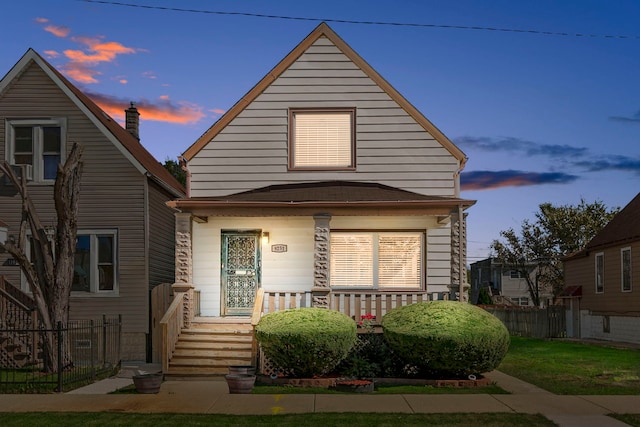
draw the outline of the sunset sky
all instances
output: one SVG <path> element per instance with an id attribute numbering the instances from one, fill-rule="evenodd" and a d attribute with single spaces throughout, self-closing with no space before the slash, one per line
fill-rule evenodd
<path id="1" fill-rule="evenodd" d="M 323 20 L 408 100 L 465 152 L 469 159 L 462 176 L 462 197 L 478 201 L 468 212 L 469 263 L 487 257 L 489 243 L 508 227 L 518 228 L 524 219 L 532 219 L 540 203 L 567 204 L 601 201 L 610 207 L 626 205 L 640 190 L 640 1 L 634 0 L 468 0 L 398 0 L 393 2 L 372 0 L 271 1 L 133 0 L 117 2 L 80 0 L 24 0 L 8 3 L 0 31 L 0 74 L 5 75 L 29 48 L 35 49 L 113 117 L 122 121 L 124 109 L 134 100 L 141 114 L 140 132 L 143 145 L 160 161 L 175 159 Z"/>

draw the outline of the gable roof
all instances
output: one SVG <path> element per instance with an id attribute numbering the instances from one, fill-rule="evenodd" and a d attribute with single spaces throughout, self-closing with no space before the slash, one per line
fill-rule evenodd
<path id="1" fill-rule="evenodd" d="M 0 82 L 0 96 L 11 83 L 16 78 L 33 62 L 39 66 L 51 79 L 74 103 L 105 135 L 140 172 L 146 174 L 175 196 L 182 197 L 185 193 L 185 189 L 142 145 L 139 140 L 115 121 L 99 107 L 86 95 L 75 86 L 35 51 L 30 48 Z"/>
<path id="2" fill-rule="evenodd" d="M 628 204 L 619 212 L 614 217 L 585 247 L 587 251 L 596 249 L 604 246 L 619 245 L 640 240 L 640 193 L 638 193 L 632 201 Z"/>
<path id="3" fill-rule="evenodd" d="M 326 24 L 322 22 L 243 97 L 215 123 L 193 144 L 182 155 L 187 161 L 192 159 L 203 148 L 275 80 L 285 71 L 314 43 L 323 36 L 327 38 L 335 45 L 371 79 L 409 114 L 412 118 L 428 132 L 446 149 L 458 160 L 463 168 L 467 159 L 465 154 L 419 111 L 396 90 Z"/>

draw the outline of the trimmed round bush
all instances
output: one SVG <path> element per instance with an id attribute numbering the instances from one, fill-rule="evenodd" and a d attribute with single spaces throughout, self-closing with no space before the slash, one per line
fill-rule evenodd
<path id="1" fill-rule="evenodd" d="M 326 374 L 334 368 L 346 357 L 356 341 L 357 337 L 355 321 L 342 313 L 331 310 L 319 308 L 298 308 L 270 313 L 262 317 L 256 326 L 255 331 L 256 338 L 265 354 L 273 363 L 297 377 L 307 377 Z"/>
<path id="2" fill-rule="evenodd" d="M 465 377 L 471 374 L 479 374 L 491 371 L 497 367 L 507 353 L 510 341 L 509 332 L 499 319 L 482 309 L 470 304 L 453 301 L 430 301 L 396 308 L 388 312 L 382 319 L 382 324 L 384 336 L 392 350 L 407 362 L 415 366 L 423 373 L 438 376 Z"/>

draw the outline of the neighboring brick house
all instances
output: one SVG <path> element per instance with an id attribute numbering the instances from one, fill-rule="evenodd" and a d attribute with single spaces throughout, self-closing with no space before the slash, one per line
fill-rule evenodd
<path id="1" fill-rule="evenodd" d="M 141 144 L 138 138 L 138 110 L 132 105 L 126 112 L 127 129 L 123 128 L 38 54 L 30 48 L 0 82 L 0 159 L 21 166 L 21 170 L 27 173 L 29 193 L 44 223 L 55 224 L 52 193 L 57 164 L 63 162 L 74 141 L 84 146 L 78 217 L 78 236 L 75 273 L 70 302 L 70 319 L 94 319 L 103 315 L 122 315 L 123 324 L 122 360 L 145 360 L 148 354 L 150 325 L 149 290 L 160 283 L 174 283 L 175 211 L 165 205 L 167 201 L 184 196 L 184 188 Z M 6 225 L 8 235 L 16 235 L 21 219 L 21 200 L 14 188 L 1 177 L 0 182 L 0 217 Z M 7 253 L 0 253 L 0 277 L 26 292 L 28 287 L 17 266 L 11 264 Z"/>
<path id="2" fill-rule="evenodd" d="M 617 214 L 586 246 L 583 250 L 569 256 L 564 261 L 564 270 L 566 287 L 561 297 L 569 308 L 568 323 L 568 335 L 576 337 L 640 343 L 640 284 L 638 280 L 640 269 L 640 193 Z"/>

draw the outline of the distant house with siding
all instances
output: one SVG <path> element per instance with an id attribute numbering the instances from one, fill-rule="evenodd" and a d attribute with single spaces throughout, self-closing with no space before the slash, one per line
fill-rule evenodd
<path id="1" fill-rule="evenodd" d="M 638 280 L 640 269 L 640 192 L 588 243 L 584 249 L 564 259 L 565 289 L 561 296 L 569 310 L 567 328 L 569 336 L 617 341 L 640 343 L 640 284 Z"/>
<path id="2" fill-rule="evenodd" d="M 167 201 L 184 196 L 184 188 L 141 144 L 138 137 L 138 110 L 132 105 L 126 112 L 127 129 L 123 128 L 37 53 L 30 48 L 0 82 L 0 161 L 6 160 L 28 176 L 28 190 L 44 223 L 54 224 L 53 187 L 57 164 L 63 162 L 74 141 L 84 146 L 78 221 L 78 236 L 75 271 L 70 303 L 70 319 L 93 319 L 103 315 L 123 315 L 122 360 L 145 360 L 148 354 L 150 325 L 149 292 L 155 285 L 174 282 L 174 224 L 174 210 L 166 206 Z M 0 217 L 7 226 L 9 235 L 16 235 L 21 220 L 21 199 L 3 177 L 0 181 Z M 27 293 L 28 288 L 18 266 L 12 265 L 6 253 L 0 253 L 0 274 L 9 283 Z"/>

